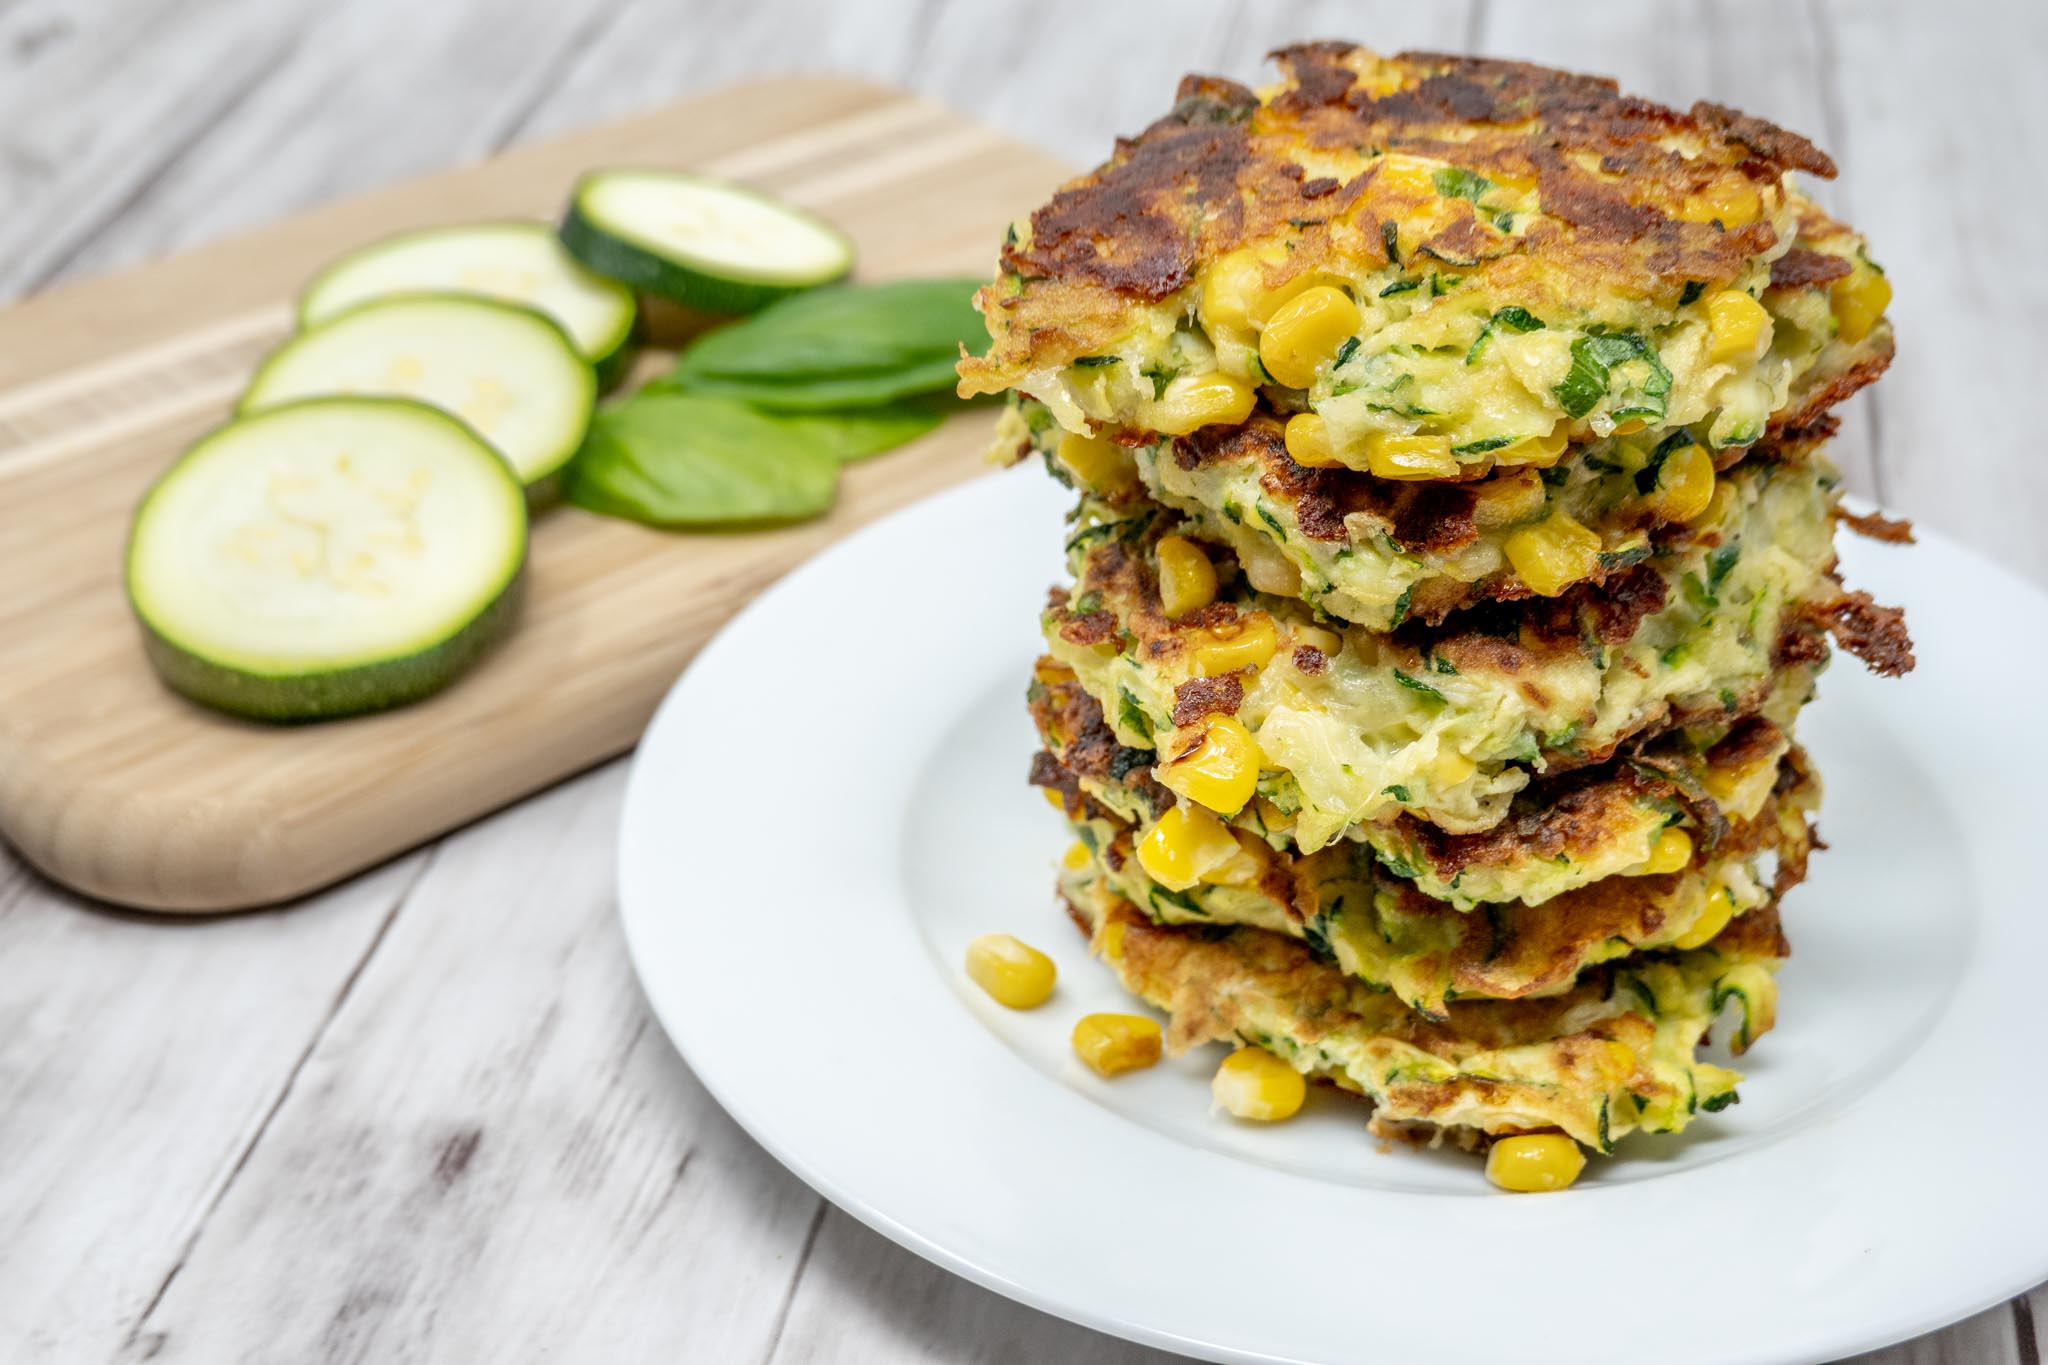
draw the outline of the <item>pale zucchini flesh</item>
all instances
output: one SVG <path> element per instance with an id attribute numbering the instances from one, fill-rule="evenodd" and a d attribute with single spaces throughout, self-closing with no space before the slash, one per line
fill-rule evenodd
<path id="1" fill-rule="evenodd" d="M 240 403 L 245 414 L 309 396 L 360 395 L 410 398 L 444 410 L 470 426 L 501 454 L 524 485 L 544 492 L 580 446 L 594 408 L 597 389 L 596 373 L 559 326 L 535 310 L 490 299 L 452 294 L 413 294 L 370 300 L 286 341 L 260 368 Z"/>
<path id="2" fill-rule="evenodd" d="M 738 185 L 676 172 L 645 170 L 610 170 L 590 173 L 576 186 L 561 231 L 562 242 L 587 268 L 643 291 L 712 312 L 749 312 L 788 294 L 844 278 L 852 269 L 855 248 L 845 235 L 818 218 Z"/>
<path id="3" fill-rule="evenodd" d="M 375 710 L 414 700 L 443 687 L 489 646 L 514 615 L 526 549 L 527 515 L 525 494 L 500 457 L 469 428 L 432 407 L 398 398 L 324 398 L 295 402 L 237 419 L 202 438 L 153 486 L 136 513 L 127 549 L 125 581 L 152 662 L 169 686 L 194 700 L 235 714 L 270 720 L 310 720 Z"/>
<path id="4" fill-rule="evenodd" d="M 507 221 L 428 229 L 399 235 L 364 246 L 330 265 L 301 293 L 299 326 L 310 329 L 362 303 L 399 294 L 441 292 L 476 295 L 531 307 L 554 320 L 602 375 L 629 360 L 638 304 L 631 290 L 582 267 L 566 252 L 552 226 L 539 222 Z"/>

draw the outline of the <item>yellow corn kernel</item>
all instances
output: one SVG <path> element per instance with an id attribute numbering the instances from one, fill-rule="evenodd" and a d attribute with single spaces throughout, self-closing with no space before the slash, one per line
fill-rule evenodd
<path id="1" fill-rule="evenodd" d="M 1732 896 L 1725 885 L 1717 883 L 1708 894 L 1700 919 L 1683 935 L 1674 941 L 1677 948 L 1688 950 L 1705 946 L 1723 930 L 1734 916 L 1735 908 Z"/>
<path id="2" fill-rule="evenodd" d="M 1706 511 L 1699 519 L 1700 524 L 1710 527 L 1723 525 L 1728 519 L 1732 505 L 1736 503 L 1739 497 L 1731 483 L 1717 481 Z"/>
<path id="3" fill-rule="evenodd" d="M 1162 1054 L 1162 1032 L 1157 1020 L 1144 1016 L 1112 1013 L 1096 1013 L 1085 1016 L 1076 1023 L 1071 1036 L 1073 1048 L 1082 1061 L 1099 1075 L 1106 1078 L 1157 1064 Z"/>
<path id="4" fill-rule="evenodd" d="M 1562 511 L 1555 511 L 1543 521 L 1510 533 L 1503 548 L 1511 566 L 1529 588 L 1543 596 L 1556 596 L 1572 584 L 1591 576 L 1597 569 L 1602 543 L 1598 535 Z"/>
<path id="5" fill-rule="evenodd" d="M 1355 302 L 1340 289 L 1327 285 L 1316 285 L 1306 289 L 1276 309 L 1260 333 L 1259 355 L 1264 369 L 1275 381 L 1290 388 L 1305 389 L 1313 382 L 1320 365 L 1332 358 L 1342 343 L 1356 335 L 1362 318 Z"/>
<path id="6" fill-rule="evenodd" d="M 1304 272 L 1275 287 L 1267 285 L 1267 263 L 1255 250 L 1245 249 L 1225 254 L 1203 271 L 1200 287 L 1199 315 L 1205 326 L 1244 331 L 1264 324 L 1280 306 L 1315 283 L 1314 276 Z"/>
<path id="7" fill-rule="evenodd" d="M 992 933 L 977 937 L 968 947 L 965 964 L 968 976 L 999 1003 L 1013 1009 L 1030 1009 L 1043 1003 L 1053 993 L 1056 977 L 1055 964 L 1047 955 L 1008 934 Z"/>
<path id="8" fill-rule="evenodd" d="M 1288 455 L 1297 464 L 1311 468 L 1334 468 L 1344 466 L 1331 440 L 1325 420 L 1317 414 L 1311 412 L 1297 414 L 1289 418 L 1284 429 L 1284 440 Z"/>
<path id="9" fill-rule="evenodd" d="M 1675 827 L 1667 827 L 1661 831 L 1653 842 L 1648 857 L 1632 871 L 1637 875 L 1663 875 L 1679 871 L 1691 864 L 1694 847 L 1693 840 L 1685 830 Z"/>
<path id="10" fill-rule="evenodd" d="M 1058 458 L 1081 484 L 1098 492 L 1113 494 L 1130 488 L 1138 479 L 1135 461 L 1129 452 L 1113 441 L 1103 437 L 1068 432 L 1061 435 L 1057 448 Z"/>
<path id="11" fill-rule="evenodd" d="M 1495 464 L 1502 466 L 1545 468 L 1555 465 L 1563 455 L 1569 444 L 1570 422 L 1561 420 L 1546 434 L 1527 438 L 1494 454 Z"/>
<path id="12" fill-rule="evenodd" d="M 1705 446 L 1695 443 L 1671 452 L 1658 470 L 1656 489 L 1647 502 L 1667 521 L 1685 523 L 1696 520 L 1709 510 L 1716 488 L 1714 459 Z"/>
<path id="13" fill-rule="evenodd" d="M 1137 861 L 1152 880 L 1172 891 L 1187 890 L 1200 882 L 1204 874 L 1215 870 L 1241 851 L 1229 828 L 1204 808 L 1182 804 L 1168 810 L 1140 840 L 1137 849 Z"/>
<path id="14" fill-rule="evenodd" d="M 1086 843 L 1076 840 L 1068 848 L 1062 858 L 1063 865 L 1070 870 L 1078 871 L 1090 866 L 1093 854 Z"/>
<path id="15" fill-rule="evenodd" d="M 1333 630 L 1318 626 L 1300 626 L 1295 629 L 1294 638 L 1297 644 L 1311 646 L 1327 656 L 1334 656 L 1340 652 L 1343 646 L 1343 637 Z"/>
<path id="16" fill-rule="evenodd" d="M 1041 683 L 1049 686 L 1074 680 L 1077 675 L 1072 668 L 1048 658 L 1041 658 L 1034 664 L 1034 677 Z"/>
<path id="17" fill-rule="evenodd" d="M 1722 177 L 1705 190 L 1688 196 L 1675 215 L 1682 220 L 1699 223 L 1719 221 L 1726 228 L 1742 227 L 1756 221 L 1763 213 L 1762 199 L 1755 185 L 1737 172 Z"/>
<path id="18" fill-rule="evenodd" d="M 1378 160 L 1377 184 L 1395 188 L 1405 193 L 1434 196 L 1436 192 L 1434 178 L 1437 167 L 1426 161 L 1398 154 L 1389 154 Z"/>
<path id="19" fill-rule="evenodd" d="M 1241 617 L 1229 624 L 1210 628 L 1204 633 L 1207 638 L 1193 646 L 1192 656 L 1198 676 L 1215 676 L 1248 668 L 1263 668 L 1278 650 L 1278 636 L 1270 617 L 1260 614 Z"/>
<path id="20" fill-rule="evenodd" d="M 1243 381 L 1219 371 L 1201 375 L 1181 376 L 1172 380 L 1159 398 L 1143 405 L 1142 415 L 1153 430 L 1165 435 L 1186 435 L 1208 425 L 1238 425 L 1248 418 L 1256 402 L 1256 391 Z"/>
<path id="21" fill-rule="evenodd" d="M 1127 924 L 1124 920 L 1112 918 L 1103 924 L 1098 942 L 1101 955 L 1109 961 L 1114 962 L 1121 960 Z"/>
<path id="22" fill-rule="evenodd" d="M 1048 802 L 1054 809 L 1064 813 L 1066 809 L 1065 799 L 1062 793 L 1054 788 L 1040 788 Z"/>
<path id="23" fill-rule="evenodd" d="M 1307 1085 L 1301 1073 L 1262 1047 L 1241 1047 L 1222 1062 L 1212 1080 L 1212 1095 L 1217 1105 L 1235 1117 L 1266 1122 L 1288 1119 L 1299 1111 L 1305 1099 Z"/>
<path id="24" fill-rule="evenodd" d="M 1475 502 L 1473 513 L 1475 524 L 1482 529 L 1500 529 L 1524 522 L 1539 514 L 1545 504 L 1545 490 L 1540 474 L 1527 469 L 1501 475 L 1473 487 Z"/>
<path id="25" fill-rule="evenodd" d="M 1216 600 L 1217 576 L 1211 560 L 1198 546 L 1181 536 L 1169 535 L 1161 538 L 1156 547 L 1160 598 L 1163 610 L 1168 617 L 1178 617 L 1206 606 Z"/>
<path id="26" fill-rule="evenodd" d="M 1476 764 L 1472 759 L 1453 750 L 1441 750 L 1431 763 L 1430 776 L 1434 784 L 1442 790 L 1454 787 L 1471 777 L 1476 771 Z"/>
<path id="27" fill-rule="evenodd" d="M 1526 1134 L 1497 1139 L 1489 1150 L 1486 1167 L 1487 1176 L 1499 1188 L 1515 1192 L 1545 1192 L 1566 1189 L 1574 1182 L 1585 1166 L 1584 1152 L 1570 1138 L 1557 1134 Z"/>
<path id="28" fill-rule="evenodd" d="M 1398 480 L 1430 480 L 1455 479 L 1462 468 L 1452 452 L 1448 436 L 1419 434 L 1407 435 L 1374 434 L 1367 443 L 1368 467 L 1373 474 L 1383 478 Z"/>
<path id="29" fill-rule="evenodd" d="M 1231 832 L 1239 846 L 1239 853 L 1203 876 L 1203 881 L 1214 884 L 1232 886 L 1254 886 L 1263 878 L 1270 863 L 1272 854 L 1270 846 L 1249 831 L 1233 827 Z"/>
<path id="30" fill-rule="evenodd" d="M 1723 289 L 1711 295 L 1705 303 L 1711 339 L 1708 352 L 1708 363 L 1718 363 L 1739 357 L 1752 356 L 1769 344 L 1773 328 L 1771 317 L 1764 307 L 1746 292 L 1738 289 Z"/>
<path id="31" fill-rule="evenodd" d="M 1175 757 L 1157 770 L 1158 780 L 1171 790 L 1225 816 L 1234 816 L 1253 796 L 1264 757 L 1254 736 L 1234 715 L 1216 715 L 1209 718 L 1201 736 L 1190 752 Z"/>
<path id="32" fill-rule="evenodd" d="M 1833 283 L 1830 290 L 1830 299 L 1839 322 L 1838 335 L 1842 341 L 1853 344 L 1864 340 L 1885 312 L 1893 296 L 1892 287 L 1885 276 L 1874 268 L 1860 268 Z"/>

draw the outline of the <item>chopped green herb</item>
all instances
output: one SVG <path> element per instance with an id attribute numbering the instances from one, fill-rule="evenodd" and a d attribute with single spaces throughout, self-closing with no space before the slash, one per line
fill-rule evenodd
<path id="1" fill-rule="evenodd" d="M 1175 369 L 1155 366 L 1142 369 L 1140 374 L 1151 381 L 1153 386 L 1153 397 L 1155 401 L 1162 399 L 1168 384 L 1180 373 Z"/>
<path id="2" fill-rule="evenodd" d="M 1732 1090 L 1707 1098 L 1701 1103 L 1701 1107 L 1711 1113 L 1720 1111 L 1735 1103 L 1739 1103 L 1739 1093 Z"/>
<path id="3" fill-rule="evenodd" d="M 1717 598 L 1720 588 L 1740 558 L 1740 542 L 1731 541 L 1713 551 L 1709 556 L 1706 585 L 1709 593 Z"/>
<path id="4" fill-rule="evenodd" d="M 1149 742 L 1154 734 L 1149 717 L 1133 694 L 1127 688 L 1119 687 L 1118 721 L 1123 728 L 1139 735 Z"/>
<path id="5" fill-rule="evenodd" d="M 1684 284 L 1679 300 L 1679 307 L 1687 306 L 1698 300 L 1704 292 L 1704 286 L 1702 282 L 1689 280 Z"/>
<path id="6" fill-rule="evenodd" d="M 1386 256 L 1390 263 L 1400 264 L 1398 226 L 1392 221 L 1383 221 L 1381 225 L 1381 235 Z"/>
<path id="7" fill-rule="evenodd" d="M 1431 699 L 1440 704 L 1446 701 L 1444 695 L 1436 688 L 1415 678 L 1399 668 L 1395 668 L 1392 673 L 1397 683 L 1406 688 Z"/>
<path id="8" fill-rule="evenodd" d="M 1458 675 L 1459 671 L 1454 663 L 1444 656 L 1438 655 L 1431 655 L 1430 660 L 1431 666 L 1436 673 L 1443 675 Z"/>
<path id="9" fill-rule="evenodd" d="M 1449 198 L 1464 198 L 1476 203 L 1493 187 L 1493 183 L 1482 176 L 1462 168 L 1447 167 L 1436 172 L 1433 179 L 1437 194 Z"/>
<path id="10" fill-rule="evenodd" d="M 1333 368 L 1340 367 L 1354 356 L 1362 344 L 1360 338 L 1353 336 L 1347 338 L 1340 346 L 1335 354 L 1333 362 Z"/>
<path id="11" fill-rule="evenodd" d="M 1397 628 L 1405 622 L 1408 617 L 1413 589 L 1412 585 L 1401 593 L 1395 604 L 1389 629 Z"/>
<path id="12" fill-rule="evenodd" d="M 1510 436 L 1500 436 L 1487 438 L 1453 447 L 1453 454 L 1481 454 L 1505 448 L 1516 443 L 1519 438 Z"/>
<path id="13" fill-rule="evenodd" d="M 1606 399 L 1618 372 L 1637 365 L 1642 369 L 1640 381 L 1629 385 L 1627 373 L 1621 375 L 1626 385 L 1609 415 L 1619 420 L 1631 417 L 1662 419 L 1672 379 L 1654 348 L 1636 333 L 1596 333 L 1580 337 L 1571 346 L 1572 364 L 1565 378 L 1553 391 L 1567 414 L 1573 418 L 1583 417 Z"/>
<path id="14" fill-rule="evenodd" d="M 1422 283 L 1419 279 L 1407 279 L 1397 281 L 1383 288 L 1379 293 L 1379 297 L 1384 298 L 1418 289 Z"/>
<path id="15" fill-rule="evenodd" d="M 1071 363 L 1075 368 L 1097 368 L 1120 363 L 1121 357 L 1113 355 L 1092 355 L 1076 357 Z"/>
<path id="16" fill-rule="evenodd" d="M 1408 803 L 1412 800 L 1409 790 L 1405 785 L 1393 784 L 1384 788 L 1382 794 L 1392 795 L 1395 800 L 1404 804 Z"/>
<path id="17" fill-rule="evenodd" d="M 1670 455 L 1693 444 L 1695 439 L 1687 429 L 1680 428 L 1667 436 L 1656 446 L 1644 468 L 1636 473 L 1635 482 L 1638 493 L 1646 496 L 1655 491 L 1661 469 Z"/>

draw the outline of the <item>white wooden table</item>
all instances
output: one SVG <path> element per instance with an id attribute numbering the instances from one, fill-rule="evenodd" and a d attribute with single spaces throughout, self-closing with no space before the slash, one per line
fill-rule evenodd
<path id="1" fill-rule="evenodd" d="M 641 1003 L 614 919 L 611 855 L 625 768 L 614 763 L 304 904 L 273 913 L 170 923 L 82 904 L 0 851 L 0 1361 L 181 1361 L 1158 1361 L 1170 1358 L 1067 1325 L 950 1277 L 832 1209 L 738 1132 L 673 1053 Z M 2048 143 L 2048 9 L 2032 0 L 1632 3 L 1009 0 L 693 0 L 326 0 L 0 0 L 0 299 L 202 240 L 330 198 L 752 74 L 833 68 L 905 83 L 1085 163 L 1163 106 L 1183 69 L 1256 77 L 1266 48 L 1302 36 L 1482 51 L 1619 74 L 1626 86 L 1678 102 L 1712 96 L 1811 133 L 1843 163 L 1843 180 L 1822 195 L 1868 232 L 1896 282 L 1902 357 L 1881 390 L 1852 404 L 1841 448 L 1853 485 L 2048 582 L 2048 462 L 2040 451 Z M 2042 1291 L 1870 1360 L 2038 1363 Z"/>

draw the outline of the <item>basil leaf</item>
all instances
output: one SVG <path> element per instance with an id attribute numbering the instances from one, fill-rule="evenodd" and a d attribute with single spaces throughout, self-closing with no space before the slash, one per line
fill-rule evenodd
<path id="1" fill-rule="evenodd" d="M 942 360 L 950 370 L 962 344 L 974 348 L 986 345 L 987 331 L 971 300 L 983 281 L 971 279 L 911 279 L 867 285 L 837 286 L 806 291 L 777 302 L 743 320 L 709 331 L 684 350 L 674 373 L 676 377 L 793 383 L 830 377 L 871 376 L 907 370 Z"/>
<path id="2" fill-rule="evenodd" d="M 795 376 L 782 380 L 704 375 L 693 370 L 688 350 L 674 370 L 649 382 L 643 392 L 683 392 L 730 397 L 766 410 L 781 412 L 813 412 L 875 406 L 919 395 L 949 391 L 957 384 L 956 353 L 891 370 L 849 372 L 834 376 Z"/>
<path id="3" fill-rule="evenodd" d="M 731 400 L 697 395 L 643 393 L 597 414 L 582 448 L 569 466 L 565 492 L 568 501 L 595 512 L 664 527 L 706 527 L 791 522 L 823 514 L 835 500 L 840 457 L 816 430 L 772 418 Z"/>

